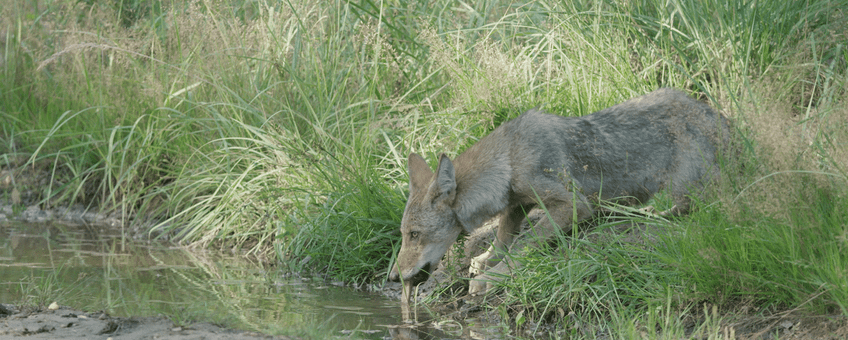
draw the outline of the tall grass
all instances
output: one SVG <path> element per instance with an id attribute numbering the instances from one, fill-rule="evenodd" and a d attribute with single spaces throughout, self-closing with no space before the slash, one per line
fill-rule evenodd
<path id="1" fill-rule="evenodd" d="M 580 316 L 580 320 L 619 320 L 620 332 L 639 331 L 623 326 L 649 309 L 671 326 L 681 321 L 668 313 L 704 310 L 696 303 L 706 301 L 727 307 L 736 304 L 846 312 L 845 239 L 848 119 L 845 103 L 847 58 L 845 0 L 703 2 L 694 0 L 477 2 L 273 1 L 198 3 L 169 1 L 59 2 L 15 3 L 0 8 L 0 104 L 2 165 L 15 170 L 28 205 L 61 206 L 76 204 L 123 216 L 127 227 L 192 245 L 234 249 L 277 259 L 293 270 L 315 270 L 345 281 L 385 280 L 388 264 L 400 245 L 397 230 L 405 199 L 407 154 L 414 151 L 433 161 L 441 151 L 454 156 L 507 119 L 534 105 L 567 116 L 584 115 L 662 86 L 682 88 L 730 116 L 740 134 L 739 159 L 728 162 L 722 188 L 692 216 L 671 222 L 651 221 L 669 232 L 656 246 L 634 246 L 612 240 L 609 244 L 574 243 L 562 253 L 541 253 L 561 260 L 540 261 L 531 254 L 525 272 L 506 284 L 508 303 L 533 318 Z M 40 182 L 22 180 L 32 171 L 49 174 Z M 603 223 L 597 231 L 616 230 Z"/>

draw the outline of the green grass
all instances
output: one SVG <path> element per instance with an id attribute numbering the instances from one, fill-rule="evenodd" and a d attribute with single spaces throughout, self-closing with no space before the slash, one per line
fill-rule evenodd
<path id="1" fill-rule="evenodd" d="M 38 3 L 16 3 L 0 8 L 0 166 L 18 168 L 15 184 L 30 205 L 59 206 L 78 204 L 124 217 L 130 227 L 153 225 L 149 234 L 200 246 L 241 249 L 255 255 L 273 258 L 295 271 L 317 271 L 344 281 L 382 281 L 399 244 L 398 226 L 405 202 L 407 154 L 418 151 L 433 163 L 440 151 L 455 156 L 502 122 L 535 105 L 566 116 L 584 115 L 662 86 L 680 88 L 720 109 L 741 133 L 739 162 L 727 162 L 721 189 L 692 216 L 668 222 L 652 221 L 671 231 L 654 247 L 636 247 L 613 240 L 603 244 L 565 239 L 566 249 L 529 255 L 525 272 L 505 285 L 510 315 L 531 319 L 597 321 L 624 335 L 640 332 L 632 321 L 661 322 L 670 334 L 681 331 L 681 315 L 692 312 L 713 323 L 721 318 L 700 303 L 718 304 L 722 311 L 749 304 L 767 310 L 801 307 L 811 312 L 848 314 L 845 214 L 848 209 L 848 134 L 846 101 L 848 58 L 846 0 L 704 2 L 691 0 L 478 2 L 263 1 L 189 5 L 174 1 L 122 1 L 100 2 L 57 0 Z M 31 181 L 23 180 L 30 171 L 47 174 Z M 615 229 L 601 223 L 598 233 Z"/>
<path id="2" fill-rule="evenodd" d="M 818 188 L 809 196 L 797 197 L 797 204 L 790 212 L 789 220 L 761 217 L 751 220 L 729 219 L 717 211 L 707 214 L 687 227 L 685 236 L 676 239 L 663 252 L 671 265 L 681 270 L 691 281 L 693 295 L 700 295 L 720 303 L 744 302 L 774 308 L 805 305 L 818 313 L 848 314 L 844 288 L 848 281 L 845 274 L 847 256 L 844 251 L 845 241 L 841 240 L 848 218 L 848 199 L 836 197 L 826 189 Z"/>

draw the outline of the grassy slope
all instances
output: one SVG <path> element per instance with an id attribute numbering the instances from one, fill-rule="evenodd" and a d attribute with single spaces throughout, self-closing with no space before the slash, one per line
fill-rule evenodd
<path id="1" fill-rule="evenodd" d="M 654 251 L 615 246 L 569 248 L 568 261 L 539 261 L 506 287 L 516 314 L 535 319 L 576 312 L 586 322 L 597 316 L 614 322 L 622 332 L 645 313 L 672 326 L 680 322 L 669 315 L 704 301 L 725 306 L 750 304 L 768 309 L 801 306 L 820 312 L 848 313 L 846 246 L 848 110 L 846 106 L 846 1 L 738 2 L 714 3 L 693 0 L 610 2 L 504 2 L 494 0 L 465 3 L 442 1 L 422 3 L 382 2 L 234 2 L 211 7 L 154 1 L 96 3 L 69 1 L 16 4 L 0 9 L 1 50 L 0 103 L 2 164 L 46 170 L 51 176 L 47 184 L 20 188 L 28 202 L 54 206 L 81 203 L 143 221 L 158 221 L 151 233 L 202 245 L 243 248 L 260 255 L 275 255 L 296 270 L 314 268 L 346 281 L 384 280 L 387 265 L 399 246 L 397 228 L 405 201 L 405 156 L 415 150 L 434 160 L 439 151 L 454 155 L 505 120 L 536 104 L 564 115 L 583 115 L 664 85 L 685 89 L 731 116 L 743 134 L 742 165 L 729 164 L 725 183 L 716 200 L 689 218 L 665 224 L 675 231 Z"/>

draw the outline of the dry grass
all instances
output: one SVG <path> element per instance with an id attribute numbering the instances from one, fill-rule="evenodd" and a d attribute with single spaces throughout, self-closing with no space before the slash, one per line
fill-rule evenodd
<path id="1" fill-rule="evenodd" d="M 848 111 L 841 102 L 820 109 L 809 107 L 804 116 L 797 114 L 798 110 L 789 97 L 779 100 L 770 95 L 778 86 L 765 84 L 757 87 L 766 93 L 753 93 L 748 107 L 740 115 L 744 122 L 748 137 L 752 143 L 751 155 L 755 159 L 746 166 L 755 168 L 747 171 L 751 182 L 725 206 L 738 217 L 747 213 L 735 208 L 738 202 L 745 202 L 747 206 L 755 208 L 758 214 L 788 219 L 789 213 L 797 204 L 799 197 L 811 197 L 817 189 L 828 188 L 844 196 L 848 179 L 848 156 L 845 151 L 848 144 L 848 131 L 844 123 L 848 118 Z"/>

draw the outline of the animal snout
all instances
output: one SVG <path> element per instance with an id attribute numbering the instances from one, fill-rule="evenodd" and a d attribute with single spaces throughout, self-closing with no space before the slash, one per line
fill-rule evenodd
<path id="1" fill-rule="evenodd" d="M 421 268 L 414 269 L 409 271 L 408 272 L 402 269 L 400 270 L 396 267 L 393 268 L 389 275 L 389 279 L 394 282 L 401 281 L 401 276 L 403 276 L 403 281 L 410 281 L 414 285 L 416 285 L 427 280 L 429 277 L 431 270 L 432 264 L 428 262 L 424 264 Z M 403 272 L 403 275 L 400 273 Z"/>

